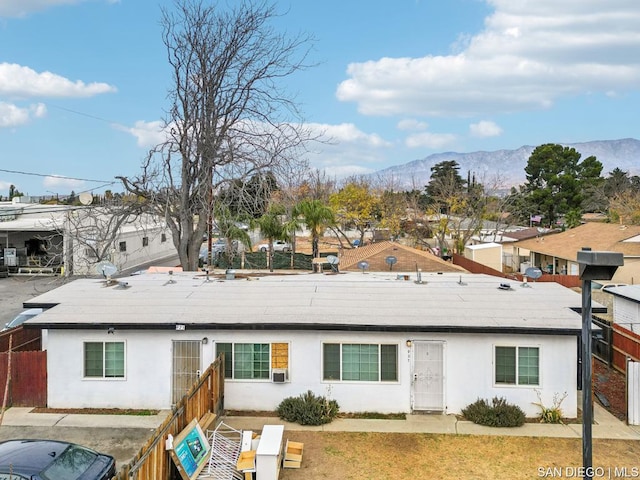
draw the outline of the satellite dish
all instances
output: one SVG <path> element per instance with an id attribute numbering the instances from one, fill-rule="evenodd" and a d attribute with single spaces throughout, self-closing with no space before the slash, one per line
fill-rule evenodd
<path id="1" fill-rule="evenodd" d="M 102 261 L 96 265 L 96 272 L 106 278 L 109 278 L 118 271 L 117 267 L 111 263 L 106 261 Z"/>
<path id="2" fill-rule="evenodd" d="M 82 205 L 90 205 L 93 201 L 93 197 L 91 193 L 89 192 L 83 192 L 79 194 L 79 200 Z"/>
<path id="3" fill-rule="evenodd" d="M 393 265 L 396 263 L 397 263 L 397 258 L 394 256 L 388 256 L 385 258 L 385 262 L 389 265 L 390 270 L 392 270 Z"/>
<path id="4" fill-rule="evenodd" d="M 369 263 L 366 261 L 359 261 L 357 265 L 359 269 L 360 269 L 364 272 L 363 273 L 365 272 L 363 271 L 369 268 Z"/>
<path id="5" fill-rule="evenodd" d="M 332 255 L 328 255 L 326 258 L 327 263 L 328 263 L 331 265 L 337 265 L 339 262 L 339 258 L 336 256 Z"/>
<path id="6" fill-rule="evenodd" d="M 542 276 L 542 272 L 540 268 L 536 267 L 530 267 L 525 270 L 525 276 L 534 280 L 538 279 Z"/>

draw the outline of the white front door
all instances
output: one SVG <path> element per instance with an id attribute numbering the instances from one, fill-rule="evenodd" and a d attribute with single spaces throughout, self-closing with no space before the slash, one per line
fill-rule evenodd
<path id="1" fill-rule="evenodd" d="M 173 340 L 172 348 L 172 404 L 176 404 L 188 391 L 198 378 L 200 373 L 201 365 L 200 355 L 201 345 L 200 341 L 183 340 L 177 341 Z"/>
<path id="2" fill-rule="evenodd" d="M 444 411 L 444 342 L 438 341 L 413 341 L 412 346 L 412 409 L 419 411 Z"/>

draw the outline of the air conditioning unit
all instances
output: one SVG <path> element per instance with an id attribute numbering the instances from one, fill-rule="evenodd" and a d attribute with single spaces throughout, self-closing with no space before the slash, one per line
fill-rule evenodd
<path id="1" fill-rule="evenodd" d="M 288 373 L 287 369 L 273 369 L 272 372 L 272 382 L 275 383 L 284 383 L 287 381 L 288 377 Z"/>

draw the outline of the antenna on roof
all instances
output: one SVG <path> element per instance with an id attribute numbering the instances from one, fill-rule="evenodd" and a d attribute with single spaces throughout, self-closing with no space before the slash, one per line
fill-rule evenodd
<path id="1" fill-rule="evenodd" d="M 81 192 L 78 198 L 81 204 L 85 206 L 92 204 L 93 200 L 93 195 L 89 192 Z"/>
<path id="2" fill-rule="evenodd" d="M 467 283 L 462 281 L 462 277 L 460 274 L 459 278 L 458 285 L 464 286 L 468 284 Z"/>
<path id="3" fill-rule="evenodd" d="M 337 273 L 338 271 L 339 258 L 336 256 L 332 255 L 328 255 L 326 258 L 327 263 L 329 263 L 333 271 Z"/>
<path id="4" fill-rule="evenodd" d="M 529 278 L 535 281 L 537 279 L 541 277 L 542 276 L 542 272 L 540 268 L 536 267 L 530 267 L 526 269 L 524 274 L 525 278 Z"/>
<path id="5" fill-rule="evenodd" d="M 388 256 L 385 258 L 385 262 L 389 265 L 389 270 L 391 271 L 393 267 L 394 264 L 397 263 L 397 258 L 394 256 Z"/>
<path id="6" fill-rule="evenodd" d="M 105 279 L 105 286 L 111 285 L 112 281 L 112 277 L 118 270 L 116 266 L 111 263 L 107 261 L 101 261 L 96 266 L 96 270 L 98 274 L 102 275 Z"/>

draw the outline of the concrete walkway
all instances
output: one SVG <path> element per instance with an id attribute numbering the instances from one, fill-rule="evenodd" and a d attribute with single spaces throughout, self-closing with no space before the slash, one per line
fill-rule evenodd
<path id="1" fill-rule="evenodd" d="M 236 429 L 260 431 L 265 424 L 282 424 L 289 431 L 301 430 L 335 432 L 383 432 L 406 433 L 430 433 L 468 435 L 535 436 L 546 437 L 582 438 L 582 424 L 552 424 L 528 423 L 518 428 L 498 428 L 481 426 L 469 421 L 460 420 L 454 415 L 426 414 L 422 415 L 411 414 L 406 416 L 406 420 L 366 419 L 355 419 L 339 418 L 324 426 L 304 426 L 283 421 L 276 417 L 224 416 L 221 420 Z M 155 429 L 168 417 L 170 411 L 161 411 L 155 416 L 71 414 L 55 413 L 31 413 L 32 408 L 11 407 L 5 412 L 2 425 L 17 426 L 106 428 L 124 429 L 129 428 Z M 640 426 L 630 426 L 619 420 L 597 403 L 594 406 L 594 424 L 592 428 L 592 438 L 630 440 L 640 440 Z"/>
<path id="2" fill-rule="evenodd" d="M 543 437 L 582 438 L 582 424 L 553 424 L 527 423 L 521 427 L 511 428 L 498 428 L 482 426 L 468 421 L 460 420 L 454 415 L 425 414 L 427 415 L 407 415 L 406 420 L 349 419 L 339 418 L 324 426 L 304 426 L 283 421 L 276 417 L 225 416 L 222 420 L 233 428 L 260 431 L 265 424 L 284 424 L 286 430 L 295 431 L 305 430 L 310 431 L 339 432 L 367 432 L 424 433 L 470 435 L 533 436 Z M 594 424 L 592 428 L 592 437 L 603 439 L 640 440 L 640 426 L 629 426 L 619 420 L 599 405 L 594 404 Z"/>
<path id="3" fill-rule="evenodd" d="M 168 410 L 159 411 L 156 415 L 124 415 L 90 414 L 44 413 L 32 413 L 33 407 L 12 407 L 7 409 L 2 420 L 2 426 L 23 426 L 46 427 L 69 427 L 92 428 L 108 428 L 123 429 L 130 428 L 155 429 L 172 413 Z"/>

